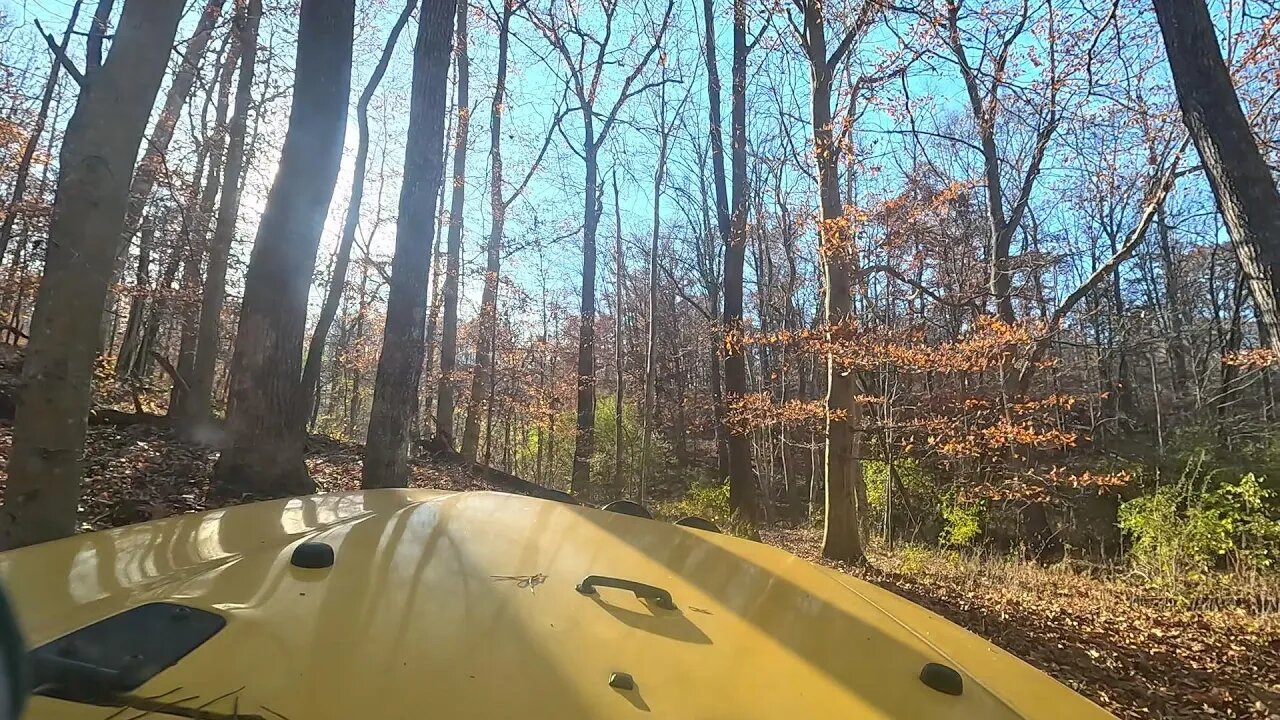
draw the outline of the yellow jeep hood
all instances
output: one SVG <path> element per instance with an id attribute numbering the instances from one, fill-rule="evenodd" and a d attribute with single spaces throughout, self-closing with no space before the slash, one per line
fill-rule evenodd
<path id="1" fill-rule="evenodd" d="M 626 718 L 737 719 L 750 718 L 1106 718 L 1104 711 L 1009 654 L 887 591 L 758 543 L 613 513 L 502 493 L 445 493 L 422 490 L 378 490 L 273 501 L 160 520 L 0 554 L 0 575 L 9 589 L 29 645 L 36 647 L 132 607 L 163 601 L 211 611 L 227 619 L 220 631 L 121 700 L 166 716 L 308 720 L 359 718 Z M 26 718 L 105 719 L 115 708 L 36 696 Z M 620 588 L 576 589 L 590 574 L 632 581 L 669 591 L 675 609 Z M 335 550 L 332 567 L 311 570 L 291 564 L 292 551 L 303 542 L 323 542 Z M 944 694 L 920 681 L 927 663 L 949 665 L 964 679 L 961 695 Z M 630 690 L 625 681 L 610 683 L 614 672 L 631 676 Z"/>

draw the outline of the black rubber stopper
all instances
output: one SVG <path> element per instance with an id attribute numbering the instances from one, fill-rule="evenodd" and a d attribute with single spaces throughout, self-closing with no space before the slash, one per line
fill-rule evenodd
<path id="1" fill-rule="evenodd" d="M 633 677 L 627 673 L 615 672 L 610 675 L 609 686 L 619 690 L 633 690 L 635 686 Z"/>
<path id="2" fill-rule="evenodd" d="M 616 500 L 603 506 L 603 510 L 646 519 L 654 519 L 649 511 L 641 505 L 635 502 L 627 500 Z"/>
<path id="3" fill-rule="evenodd" d="M 938 663 L 928 663 L 922 669 L 919 679 L 926 685 L 935 690 L 948 695 L 958 696 L 963 693 L 963 680 L 961 675 L 954 669 Z"/>
<path id="4" fill-rule="evenodd" d="M 713 522 L 704 518 L 695 516 L 689 516 L 680 519 L 675 522 L 676 525 L 717 533 L 721 532 L 720 528 Z"/>
<path id="5" fill-rule="evenodd" d="M 296 547 L 291 557 L 291 564 L 297 567 L 313 569 L 327 568 L 333 565 L 335 557 L 333 548 L 328 544 L 321 542 L 304 542 Z"/>

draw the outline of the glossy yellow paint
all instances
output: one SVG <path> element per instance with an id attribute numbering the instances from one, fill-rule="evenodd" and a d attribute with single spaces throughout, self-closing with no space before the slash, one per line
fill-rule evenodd
<path id="1" fill-rule="evenodd" d="M 185 699 L 184 705 L 221 713 L 301 720 L 364 718 L 669 718 L 706 719 L 780 718 L 1081 719 L 1110 717 L 1104 711 L 993 645 L 886 591 L 757 543 L 617 514 L 507 494 L 383 490 L 297 498 L 181 516 L 0 554 L 0 569 L 31 645 L 44 642 L 137 604 L 165 599 L 218 612 L 229 618 L 227 628 L 136 692 Z M 668 589 L 677 608 L 665 611 L 622 590 L 603 588 L 593 597 L 574 588 L 588 574 L 616 576 Z M 109 709 L 35 697 L 26 717 L 53 720 L 103 719 Z M 966 689 L 958 698 L 933 691 L 917 679 L 926 662 L 943 662 L 962 672 Z M 337 550 L 333 568 L 297 569 L 288 562 L 293 547 L 304 540 L 326 541 Z M 632 674 L 635 690 L 617 690 L 607 684 L 612 671 Z"/>

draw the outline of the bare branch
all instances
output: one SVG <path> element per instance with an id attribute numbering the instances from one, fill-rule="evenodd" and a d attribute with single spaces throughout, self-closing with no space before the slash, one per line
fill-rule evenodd
<path id="1" fill-rule="evenodd" d="M 38 19 L 34 21 L 38 31 L 52 52 L 57 60 L 82 90 L 86 87 L 86 82 L 84 74 L 76 67 L 74 63 L 67 55 L 65 51 L 54 39 L 50 34 L 46 32 Z"/>

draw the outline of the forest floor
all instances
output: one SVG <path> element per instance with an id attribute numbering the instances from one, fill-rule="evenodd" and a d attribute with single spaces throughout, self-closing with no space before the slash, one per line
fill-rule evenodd
<path id="1" fill-rule="evenodd" d="M 1003 558 L 985 558 L 909 547 L 890 553 L 874 553 L 865 569 L 826 563 L 871 581 L 926 607 L 1015 654 L 1123 718 L 1280 718 L 1280 607 L 1187 609 L 1145 592 L 1136 585 L 1065 564 L 1047 568 Z M 178 441 L 164 428 L 141 424 L 126 426 L 97 425 L 89 427 L 85 492 L 80 510 L 82 530 L 113 527 L 211 507 L 208 489 L 215 452 Z M 314 436 L 308 446 L 308 466 L 322 491 L 358 488 L 361 447 Z M 412 467 L 413 485 L 446 489 L 500 489 L 467 469 L 452 463 L 418 461 Z M 814 528 L 776 526 L 763 529 L 762 540 L 819 563 L 820 535 Z M 9 425 L 0 425 L 0 489 L 5 482 L 12 435 Z"/>

